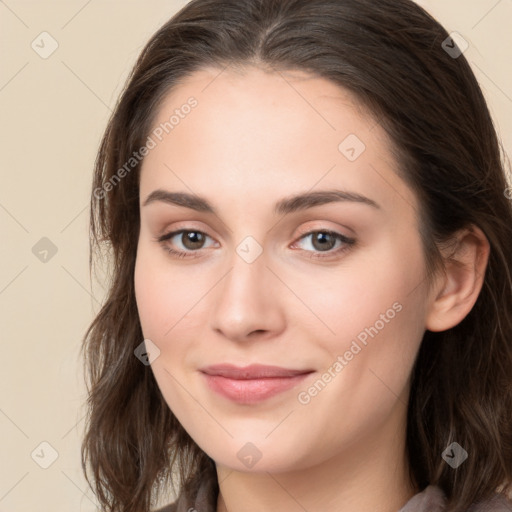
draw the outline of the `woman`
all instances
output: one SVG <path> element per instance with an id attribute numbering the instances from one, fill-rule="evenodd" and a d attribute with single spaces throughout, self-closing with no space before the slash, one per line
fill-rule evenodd
<path id="1" fill-rule="evenodd" d="M 105 304 L 83 340 L 90 381 L 90 413 L 81 456 L 104 511 L 148 512 L 170 482 L 179 498 L 164 511 L 366 510 L 399 511 L 511 511 L 512 472 L 512 211 L 497 137 L 480 88 L 455 39 L 422 9 L 409 0 L 197 0 L 190 2 L 151 38 L 138 60 L 108 126 L 99 151 L 93 184 L 91 224 L 93 250 L 108 246 L 113 267 Z"/>

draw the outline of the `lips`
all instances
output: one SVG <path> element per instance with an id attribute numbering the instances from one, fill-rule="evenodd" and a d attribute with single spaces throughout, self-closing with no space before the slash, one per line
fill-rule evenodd
<path id="1" fill-rule="evenodd" d="M 227 399 L 242 404 L 253 404 L 267 399 L 294 387 L 314 370 L 308 370 L 290 369 L 281 367 L 255 364 L 244 367 L 226 364 L 204 367 L 199 371 L 204 375 L 208 388 Z"/>
<path id="2" fill-rule="evenodd" d="M 204 373 L 238 380 L 258 379 L 267 378 L 292 377 L 303 374 L 309 373 L 313 370 L 301 370 L 289 369 L 276 366 L 263 365 L 255 364 L 244 367 L 238 367 L 234 365 L 226 364 L 212 365 L 200 370 Z"/>

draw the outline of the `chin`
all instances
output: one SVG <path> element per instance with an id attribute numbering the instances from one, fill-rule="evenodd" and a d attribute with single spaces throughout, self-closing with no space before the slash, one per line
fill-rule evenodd
<path id="1" fill-rule="evenodd" d="M 312 456 L 298 451 L 304 446 L 299 440 L 295 445 L 283 446 L 279 440 L 264 439 L 264 436 L 252 436 L 246 432 L 241 441 L 236 438 L 232 439 L 225 443 L 215 442 L 213 449 L 209 449 L 211 445 L 201 444 L 200 447 L 214 460 L 216 464 L 237 471 L 249 473 L 261 473 L 265 472 L 276 473 L 288 472 L 294 470 L 302 469 L 315 463 Z"/>

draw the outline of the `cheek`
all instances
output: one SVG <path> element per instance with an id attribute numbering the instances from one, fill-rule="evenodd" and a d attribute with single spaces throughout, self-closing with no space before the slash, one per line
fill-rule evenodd
<path id="1" fill-rule="evenodd" d="M 145 339 L 150 339 L 162 350 L 162 342 L 165 338 L 165 334 L 172 326 L 175 311 L 178 305 L 178 294 L 174 292 L 177 285 L 172 278 L 172 274 L 165 270 L 157 257 L 149 250 L 139 245 L 134 275 L 135 294 L 142 331 Z"/>
<path id="2" fill-rule="evenodd" d="M 424 312 L 426 305 L 424 291 L 422 284 L 425 269 L 421 244 L 413 235 L 404 238 L 408 243 L 401 243 L 396 239 L 379 253 L 380 258 L 367 265 L 361 275 L 360 295 L 353 295 L 347 315 L 355 320 L 351 321 L 350 342 L 354 340 L 362 348 L 352 369 L 355 385 L 365 389 L 368 398 L 387 394 L 389 390 L 395 390 L 398 395 L 405 386 L 425 330 L 424 319 Z M 392 401 L 395 396 L 388 396 Z"/>
<path id="3" fill-rule="evenodd" d="M 191 265 L 182 266 L 170 263 L 164 250 L 156 250 L 148 244 L 139 244 L 134 274 L 135 293 L 139 317 L 144 338 L 152 341 L 158 348 L 160 352 L 159 356 L 151 365 L 155 377 L 169 405 L 186 401 L 186 397 L 180 395 L 181 384 L 185 380 L 190 371 L 195 370 L 193 355 L 201 352 L 201 341 L 207 338 L 204 334 L 207 316 L 211 306 L 208 291 L 218 279 L 217 273 L 208 270 L 200 273 Z"/>
<path id="4" fill-rule="evenodd" d="M 135 295 L 144 339 L 149 339 L 159 347 L 160 355 L 151 363 L 151 369 L 161 393 L 170 409 L 185 427 L 188 433 L 193 433 L 193 439 L 201 439 L 201 423 L 197 432 L 196 418 L 201 416 L 201 408 L 194 409 L 196 402 L 190 399 L 188 379 L 189 364 L 187 360 L 187 354 L 194 349 L 196 344 L 193 340 L 201 337 L 191 335 L 198 332 L 197 321 L 201 303 L 197 304 L 198 300 L 205 293 L 197 289 L 199 285 L 190 279 L 190 273 L 169 264 L 159 252 L 150 247 L 139 245 L 134 275 Z M 208 448 L 201 445 L 204 450 Z"/>
<path id="5" fill-rule="evenodd" d="M 147 338 L 161 341 L 170 336 L 174 325 L 186 314 L 191 305 L 195 302 L 198 291 L 195 286 L 186 279 L 187 273 L 178 268 L 172 268 L 166 260 L 164 250 L 152 248 L 144 244 L 139 246 L 136 262 L 134 276 L 135 295 L 143 334 Z"/>
<path id="6" fill-rule="evenodd" d="M 143 244 L 139 244 L 134 274 L 135 293 L 139 317 L 144 338 L 152 341 L 160 349 L 160 354 L 151 364 L 152 371 L 165 399 L 172 411 L 180 410 L 179 404 L 184 402 L 185 397 L 181 396 L 179 383 L 183 378 L 175 370 L 184 366 L 183 358 L 186 356 L 185 343 L 170 343 L 173 337 L 180 338 L 181 329 L 186 328 L 187 318 L 183 318 L 187 310 L 181 311 L 189 302 L 184 296 L 188 291 L 181 288 L 179 269 L 171 271 L 159 252 Z"/>
<path id="7" fill-rule="evenodd" d="M 343 271 L 338 277 L 334 274 L 322 293 L 317 292 L 311 306 L 321 313 L 322 318 L 332 331 L 330 335 L 317 336 L 317 346 L 322 347 L 329 356 L 330 368 L 341 355 L 343 368 L 331 389 L 333 403 L 339 399 L 339 394 L 352 393 L 365 403 L 380 403 L 389 407 L 396 396 L 389 395 L 389 402 L 382 402 L 382 395 L 386 397 L 390 389 L 399 394 L 404 389 L 425 329 L 424 321 L 425 299 L 422 283 L 424 268 L 421 244 L 412 235 L 406 245 L 396 240 L 386 242 L 359 259 L 355 259 L 352 267 Z"/>
<path id="8" fill-rule="evenodd" d="M 324 335 L 318 337 L 324 339 L 332 351 L 341 349 L 354 338 L 359 337 L 363 342 L 377 331 L 380 339 L 387 333 L 394 338 L 389 343 L 400 343 L 400 333 L 407 337 L 408 333 L 421 331 L 421 322 L 425 305 L 420 286 L 424 272 L 422 249 L 419 242 L 412 235 L 406 245 L 395 239 L 384 239 L 370 250 L 356 254 L 338 267 L 330 269 L 315 268 L 309 278 L 295 276 L 295 291 L 319 317 L 324 325 L 317 322 Z M 288 281 L 293 280 L 293 269 L 289 269 Z"/>

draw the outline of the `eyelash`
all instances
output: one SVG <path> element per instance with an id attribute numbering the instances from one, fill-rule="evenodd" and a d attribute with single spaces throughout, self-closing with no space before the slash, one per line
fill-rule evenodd
<path id="1" fill-rule="evenodd" d="M 319 229 L 317 230 L 312 230 L 301 234 L 301 236 L 296 240 L 299 241 L 311 235 L 319 233 L 331 235 L 336 239 L 344 243 L 345 245 L 334 250 L 324 251 L 314 251 L 302 250 L 308 253 L 312 253 L 308 257 L 312 259 L 332 258 L 334 256 L 340 255 L 355 245 L 356 241 L 355 239 L 347 237 L 337 232 L 326 229 Z M 193 233 L 199 233 L 210 238 L 207 234 L 199 230 L 193 229 L 181 229 L 179 230 L 173 231 L 156 238 L 156 241 L 161 244 L 164 249 L 173 257 L 180 258 L 194 258 L 200 256 L 196 254 L 193 254 L 201 251 L 201 249 L 193 251 L 178 251 L 170 247 L 166 242 L 170 239 L 177 235 L 190 232 Z"/>

